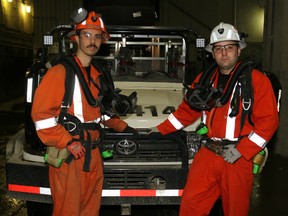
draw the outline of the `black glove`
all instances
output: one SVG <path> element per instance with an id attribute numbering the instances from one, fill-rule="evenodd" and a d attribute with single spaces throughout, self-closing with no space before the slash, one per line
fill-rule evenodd
<path id="1" fill-rule="evenodd" d="M 136 136 L 137 134 L 138 136 L 138 131 L 135 129 L 129 126 L 128 126 L 121 132 L 124 133 L 131 133 Z"/>

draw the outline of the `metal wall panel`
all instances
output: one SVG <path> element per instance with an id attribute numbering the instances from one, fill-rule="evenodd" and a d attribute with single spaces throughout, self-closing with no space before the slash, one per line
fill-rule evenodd
<path id="1" fill-rule="evenodd" d="M 273 147 L 275 153 L 280 155 L 284 157 L 288 157 L 288 149 L 287 144 L 288 136 L 287 132 L 288 126 L 287 122 L 288 110 L 287 108 L 288 104 L 287 90 L 288 88 L 288 51 L 287 47 L 288 39 L 287 35 L 288 33 L 288 0 L 268 0 L 266 8 L 266 20 L 264 40 L 264 52 L 263 67 L 265 71 L 268 71 L 276 74 L 280 80 L 283 88 L 282 92 L 281 107 L 279 118 L 280 121 L 278 130 L 275 137 L 276 143 L 271 143 L 276 147 Z"/>

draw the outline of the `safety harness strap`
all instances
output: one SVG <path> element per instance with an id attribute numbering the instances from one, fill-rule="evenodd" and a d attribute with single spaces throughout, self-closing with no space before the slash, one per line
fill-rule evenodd
<path id="1" fill-rule="evenodd" d="M 83 171 L 89 172 L 90 170 L 91 153 L 92 145 L 91 136 L 89 132 L 87 132 L 87 139 L 85 147 L 86 150 L 85 155 L 83 169 Z"/>
<path id="2" fill-rule="evenodd" d="M 64 126 L 67 131 L 73 136 L 75 135 L 79 135 L 79 142 L 85 147 L 86 151 L 84 160 L 83 171 L 90 172 L 90 166 L 91 156 L 92 142 L 90 132 L 87 130 L 97 130 L 101 133 L 102 128 L 99 124 L 95 123 L 83 123 L 75 116 L 68 113 L 68 109 L 71 105 L 73 97 L 75 81 L 75 73 L 78 78 L 83 91 L 86 98 L 90 105 L 97 105 L 96 101 L 91 99 L 92 95 L 82 74 L 81 69 L 77 65 L 73 57 L 68 57 L 61 60 L 60 63 L 64 65 L 66 71 L 65 84 L 65 91 L 64 96 L 62 101 L 60 113 L 58 119 L 58 123 Z M 68 165 L 74 158 L 71 153 L 65 161 Z M 87 135 L 87 139 L 85 142 L 84 135 L 84 130 Z M 99 142 L 97 145 L 101 143 Z"/>
<path id="3" fill-rule="evenodd" d="M 242 105 L 242 110 L 240 127 L 240 131 L 241 131 L 244 125 L 245 120 L 248 114 L 248 119 L 250 124 L 253 125 L 255 125 L 254 124 L 251 119 L 252 108 L 253 104 L 253 95 L 252 76 L 252 68 L 250 63 L 248 68 L 247 66 L 244 70 L 243 69 L 242 76 L 239 77 L 239 82 L 241 83 L 241 87 Z"/>
<path id="4" fill-rule="evenodd" d="M 64 119 L 64 114 L 67 113 L 68 109 L 71 105 L 74 91 L 75 83 L 75 75 L 73 71 L 73 68 L 69 67 L 69 65 L 65 62 L 67 61 L 64 61 L 60 63 L 64 65 L 66 71 L 65 80 L 65 91 L 61 106 L 60 115 L 59 113 L 58 121 L 61 125 L 62 124 Z"/>
<path id="5" fill-rule="evenodd" d="M 232 84 L 230 88 L 231 90 L 235 87 L 235 90 L 232 96 L 231 103 L 230 101 L 231 112 L 229 113 L 229 117 L 235 117 L 239 112 L 240 103 L 242 106 L 242 111 L 240 119 L 240 131 L 238 139 L 238 143 L 242 137 L 241 136 L 241 132 L 243 128 L 246 118 L 247 116 L 248 118 L 249 124 L 254 125 L 251 119 L 252 108 L 253 104 L 253 98 L 252 73 L 252 62 L 246 62 L 241 64 L 235 72 L 237 75 L 235 81 L 237 82 L 232 82 L 233 86 Z"/>

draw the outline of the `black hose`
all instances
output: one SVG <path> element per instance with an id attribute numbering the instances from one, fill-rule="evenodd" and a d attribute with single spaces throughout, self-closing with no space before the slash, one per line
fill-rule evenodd
<path id="1" fill-rule="evenodd" d="M 204 81 L 205 82 L 209 81 L 211 80 L 211 76 L 212 76 L 215 70 L 218 66 L 216 62 L 212 63 L 204 73 L 203 73 L 198 82 L 197 85 L 202 85 Z"/>
<path id="2" fill-rule="evenodd" d="M 218 89 L 210 86 L 214 81 L 210 79 L 215 73 L 215 69 L 218 65 L 214 62 L 202 75 L 199 80 L 199 82 L 195 84 L 195 88 L 192 89 L 187 86 L 185 86 L 188 90 L 185 96 L 186 101 L 188 102 L 190 106 L 199 109 L 209 109 L 215 106 L 218 107 L 222 106 L 227 103 L 231 96 L 236 83 L 239 79 L 239 77 L 251 64 L 251 62 L 247 62 L 241 63 L 239 65 L 235 70 L 226 90 L 224 93 Z M 237 102 L 239 105 L 238 99 L 235 97 L 233 101 L 233 107 L 237 106 Z M 211 98 L 214 104 L 210 103 Z M 218 94 L 221 93 L 221 96 Z"/>
<path id="3" fill-rule="evenodd" d="M 73 57 L 69 58 L 65 58 L 65 60 L 69 66 L 76 69 L 74 70 L 78 78 L 78 79 L 83 91 L 88 103 L 93 107 L 95 107 L 99 105 L 98 101 L 94 98 L 89 88 L 81 71 L 81 70 L 78 65 L 75 61 Z"/>
<path id="4" fill-rule="evenodd" d="M 222 106 L 227 103 L 231 95 L 235 85 L 238 80 L 240 74 L 248 67 L 250 67 L 250 66 L 252 62 L 248 61 L 248 62 L 241 63 L 239 67 L 236 69 L 235 73 L 232 78 L 225 93 L 224 94 L 215 105 L 219 107 Z"/>

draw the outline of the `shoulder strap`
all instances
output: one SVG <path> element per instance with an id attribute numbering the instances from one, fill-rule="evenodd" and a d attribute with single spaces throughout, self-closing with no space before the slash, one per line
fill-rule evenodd
<path id="1" fill-rule="evenodd" d="M 252 64 L 249 64 L 249 67 L 245 68 L 245 70 L 243 70 L 242 74 L 239 78 L 239 82 L 241 83 L 241 87 L 242 105 L 242 110 L 240 127 L 240 131 L 241 131 L 244 125 L 245 120 L 247 115 L 248 115 L 249 124 L 254 125 L 251 119 L 251 116 L 254 99 L 252 81 Z"/>
<path id="2" fill-rule="evenodd" d="M 93 107 L 95 107 L 99 105 L 98 102 L 93 96 L 82 73 L 81 69 L 73 57 L 68 57 L 70 58 L 65 58 L 64 60 L 69 67 L 67 68 L 71 70 L 72 70 L 77 77 L 88 103 Z"/>
<path id="3" fill-rule="evenodd" d="M 70 65 L 63 59 L 62 58 L 59 62 L 59 64 L 62 64 L 65 68 L 65 91 L 61 106 L 61 111 L 58 120 L 59 123 L 63 122 L 64 118 L 64 116 L 67 112 L 72 103 L 73 95 L 75 83 L 75 75 L 74 71 Z"/>

